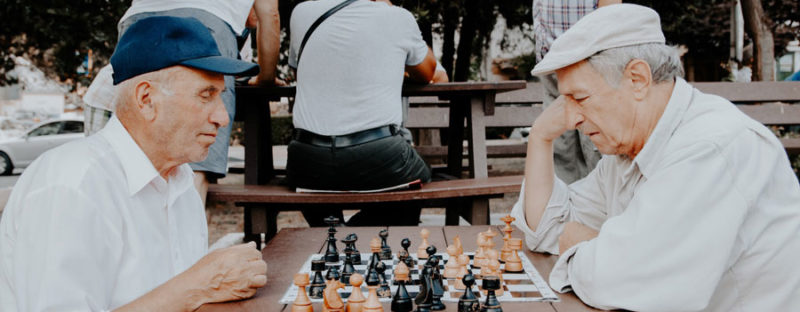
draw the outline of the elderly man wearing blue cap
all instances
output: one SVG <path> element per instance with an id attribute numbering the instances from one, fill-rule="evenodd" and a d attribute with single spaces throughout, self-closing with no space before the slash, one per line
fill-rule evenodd
<path id="1" fill-rule="evenodd" d="M 800 253 L 800 187 L 780 142 L 767 128 L 745 115 L 726 99 L 699 92 L 681 78 L 682 66 L 676 49 L 666 45 L 657 12 L 631 3 L 606 6 L 586 15 L 554 42 L 549 52 L 534 70 L 534 74 L 556 73 L 560 97 L 535 120 L 529 136 L 524 182 L 520 197 L 512 212 L 517 226 L 524 231 L 529 249 L 561 255 L 550 275 L 551 287 L 560 292 L 572 291 L 588 305 L 608 309 L 679 311 L 788 311 L 800 308 L 800 269 L 796 266 Z M 552 141 L 568 129 L 577 129 L 587 135 L 604 156 L 589 176 L 568 185 L 554 175 Z"/>
<path id="2" fill-rule="evenodd" d="M 220 95 L 225 89 L 224 75 L 255 74 L 259 70 L 255 64 L 222 57 L 208 29 L 194 18 L 151 17 L 135 22 L 121 38 L 111 60 L 117 92 L 117 113 L 98 134 L 54 149 L 38 158 L 20 178 L 12 193 L 0 224 L 0 311 L 40 311 L 44 310 L 85 311 L 111 310 L 164 311 L 193 310 L 205 303 L 225 301 L 249 297 L 266 282 L 266 264 L 252 243 L 207 253 L 207 224 L 201 199 L 193 185 L 193 173 L 187 163 L 204 159 L 219 129 L 230 122 Z"/>

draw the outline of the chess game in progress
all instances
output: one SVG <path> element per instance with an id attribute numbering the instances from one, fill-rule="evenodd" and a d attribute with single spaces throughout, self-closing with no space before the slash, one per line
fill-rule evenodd
<path id="1" fill-rule="evenodd" d="M 370 253 L 361 253 L 355 246 L 358 236 L 352 233 L 339 241 L 344 244 L 341 255 L 337 246 L 336 229 L 334 225 L 339 221 L 330 218 L 326 250 L 324 254 L 311 254 L 295 275 L 293 284 L 289 285 L 280 303 L 292 305 L 292 311 L 311 311 L 312 302 L 321 302 L 326 310 L 335 311 L 350 306 L 351 310 L 382 311 L 381 302 L 391 302 L 392 311 L 431 311 L 442 310 L 449 304 L 458 305 L 460 311 L 501 311 L 502 302 L 558 301 L 559 299 L 529 260 L 519 254 L 522 247 L 522 239 L 511 237 L 513 217 L 506 216 L 502 248 L 497 251 L 493 238 L 500 234 L 490 228 L 476 237 L 478 249 L 473 252 L 463 250 L 460 237 L 456 236 L 446 249 L 441 251 L 426 241 L 430 234 L 427 229 L 421 229 L 421 241 L 411 253 L 412 242 L 406 238 L 401 241 L 401 248 L 394 249 L 387 244 L 388 231 L 383 230 L 370 240 Z"/>

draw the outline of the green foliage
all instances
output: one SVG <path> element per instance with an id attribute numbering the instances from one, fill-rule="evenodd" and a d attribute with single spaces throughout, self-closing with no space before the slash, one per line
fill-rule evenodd
<path id="1" fill-rule="evenodd" d="M 0 0 L 0 58 L 6 65 L 9 61 L 9 55 L 26 56 L 49 76 L 62 79 L 77 79 L 76 68 L 81 64 L 86 53 L 90 50 L 104 62 L 113 51 L 117 39 L 116 23 L 130 5 L 130 0 L 60 0 L 44 1 Z M 12 77 L 8 77 L 7 72 L 3 70 L 0 74 L 0 85 L 14 82 Z"/>

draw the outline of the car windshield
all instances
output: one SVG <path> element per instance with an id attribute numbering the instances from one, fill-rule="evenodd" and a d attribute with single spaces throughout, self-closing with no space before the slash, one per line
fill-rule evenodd
<path id="1" fill-rule="evenodd" d="M 53 122 L 55 123 L 51 123 L 43 125 L 31 131 L 29 134 L 30 137 L 49 135 L 58 134 L 59 129 L 60 127 L 60 123 L 58 122 Z"/>

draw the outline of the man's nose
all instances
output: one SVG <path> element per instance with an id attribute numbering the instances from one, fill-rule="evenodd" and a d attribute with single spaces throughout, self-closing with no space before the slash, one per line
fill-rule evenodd
<path id="1" fill-rule="evenodd" d="M 214 109 L 209 117 L 209 121 L 214 124 L 218 128 L 225 127 L 230 121 L 227 110 L 220 96 L 217 100 Z"/>
<path id="2" fill-rule="evenodd" d="M 567 100 L 565 104 L 564 111 L 565 109 L 565 115 L 568 129 L 573 130 L 578 128 L 584 121 L 584 117 L 582 113 L 578 107 L 576 102 L 571 100 Z"/>

